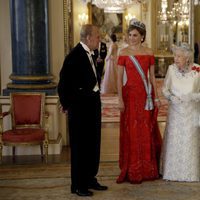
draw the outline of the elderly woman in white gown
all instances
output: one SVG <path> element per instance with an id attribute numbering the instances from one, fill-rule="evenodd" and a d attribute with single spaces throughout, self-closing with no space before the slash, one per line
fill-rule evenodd
<path id="1" fill-rule="evenodd" d="M 179 46 L 175 46 L 173 49 L 174 57 L 174 64 L 170 65 L 167 72 L 162 90 L 163 94 L 169 101 L 168 119 L 167 120 L 164 136 L 162 163 L 162 169 L 163 179 L 174 181 L 186 181 L 190 182 L 195 181 L 200 181 L 200 66 L 194 63 L 193 62 L 193 54 L 188 44 L 184 43 Z"/>

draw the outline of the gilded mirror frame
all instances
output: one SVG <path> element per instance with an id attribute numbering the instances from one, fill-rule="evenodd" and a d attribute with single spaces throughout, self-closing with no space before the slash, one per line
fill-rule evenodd
<path id="1" fill-rule="evenodd" d="M 64 47 L 65 55 L 67 55 L 73 47 L 73 7 L 72 0 L 63 0 L 63 11 L 64 27 Z"/>

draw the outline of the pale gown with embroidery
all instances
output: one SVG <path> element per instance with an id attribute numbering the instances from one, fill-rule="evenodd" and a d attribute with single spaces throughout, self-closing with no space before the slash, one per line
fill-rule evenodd
<path id="1" fill-rule="evenodd" d="M 117 46 L 116 42 L 114 42 L 110 45 L 108 54 L 106 58 L 106 62 L 104 78 L 102 81 L 101 92 L 103 94 L 116 94 L 117 92 L 117 64 L 118 44 Z"/>
<path id="2" fill-rule="evenodd" d="M 165 97 L 169 99 L 169 103 L 168 118 L 164 135 L 164 139 L 162 157 L 162 167 L 163 179 L 167 180 L 178 181 L 200 181 L 200 127 L 199 123 L 200 111 L 200 79 L 199 66 L 197 66 L 198 70 L 192 70 L 189 72 L 184 74 L 180 73 L 176 65 L 174 64 L 169 66 L 167 74 L 165 78 L 164 85 L 162 90 Z M 185 101 L 183 97 L 180 101 L 176 101 L 170 100 L 170 94 L 178 97 L 185 96 Z"/>

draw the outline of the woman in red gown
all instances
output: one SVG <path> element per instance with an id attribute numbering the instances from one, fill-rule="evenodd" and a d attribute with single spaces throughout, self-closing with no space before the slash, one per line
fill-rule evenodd
<path id="1" fill-rule="evenodd" d="M 161 143 L 161 136 L 158 128 L 157 119 L 157 115 L 160 104 L 158 97 L 154 72 L 154 56 L 151 49 L 143 46 L 142 44 L 145 40 L 146 34 L 146 27 L 142 22 L 132 19 L 129 24 L 128 33 L 129 46 L 121 50 L 118 60 L 118 84 L 119 104 L 119 108 L 121 112 L 120 121 L 120 151 L 119 164 L 121 171 L 116 183 L 121 183 L 128 180 L 131 183 L 140 183 L 145 180 L 153 180 L 159 178 L 159 162 Z M 152 93 L 150 85 L 147 83 L 150 82 L 152 87 Z"/>

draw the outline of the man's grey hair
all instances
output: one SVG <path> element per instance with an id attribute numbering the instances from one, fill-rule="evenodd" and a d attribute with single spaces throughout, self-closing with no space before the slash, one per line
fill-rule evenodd
<path id="1" fill-rule="evenodd" d="M 81 41 L 85 41 L 87 37 L 88 36 L 92 35 L 93 28 L 96 27 L 94 25 L 90 24 L 84 24 L 86 25 L 82 25 L 80 33 L 80 39 Z"/>

